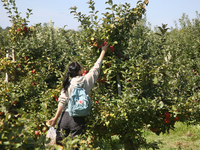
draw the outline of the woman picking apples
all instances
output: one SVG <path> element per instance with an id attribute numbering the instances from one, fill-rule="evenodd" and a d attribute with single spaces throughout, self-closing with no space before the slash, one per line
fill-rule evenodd
<path id="1" fill-rule="evenodd" d="M 73 138 L 78 135 L 82 135 L 83 133 L 85 122 L 85 117 L 71 117 L 68 112 L 68 108 L 66 107 L 69 101 L 70 93 L 71 93 L 73 89 L 73 85 L 76 85 L 80 83 L 84 83 L 83 87 L 86 91 L 86 92 L 89 96 L 91 91 L 96 80 L 97 80 L 100 73 L 100 69 L 106 52 L 107 52 L 109 46 L 106 42 L 106 44 L 102 46 L 102 50 L 99 57 L 96 62 L 92 68 L 86 75 L 82 76 L 83 71 L 80 65 L 76 62 L 72 62 L 68 67 L 68 71 L 65 76 L 63 82 L 63 87 L 61 91 L 61 93 L 58 99 L 59 105 L 58 103 L 58 108 L 54 118 L 53 118 L 49 121 L 51 125 L 51 126 L 55 126 L 56 123 L 59 117 L 61 117 L 60 118 L 57 124 L 56 134 L 56 144 L 61 145 L 63 145 L 61 143 L 63 135 L 60 134 L 63 134 L 59 131 L 63 130 L 66 138 L 69 134 L 71 131 L 71 138 Z M 69 80 L 69 77 L 71 77 L 71 80 Z"/>

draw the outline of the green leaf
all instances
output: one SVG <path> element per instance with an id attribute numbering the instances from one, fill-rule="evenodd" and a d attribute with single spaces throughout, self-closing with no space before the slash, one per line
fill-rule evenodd
<path id="1" fill-rule="evenodd" d="M 4 145 L 10 145 L 10 142 L 8 141 L 3 142 Z"/>
<path id="2" fill-rule="evenodd" d="M 75 139 L 70 143 L 73 145 L 80 141 L 81 140 L 77 138 Z"/>
<path id="3" fill-rule="evenodd" d="M 161 36 L 161 34 L 157 33 L 154 34 Z"/>
<path id="4" fill-rule="evenodd" d="M 106 10 L 111 10 L 111 8 L 109 7 L 107 7 Z"/>
<path id="5" fill-rule="evenodd" d="M 27 7 L 27 9 L 29 13 L 32 12 L 32 9 L 28 9 Z"/>
<path id="6" fill-rule="evenodd" d="M 20 148 L 18 147 L 22 146 L 22 143 L 16 143 L 15 146 L 15 148 Z"/>
<path id="7" fill-rule="evenodd" d="M 153 82 L 153 84 L 157 84 L 158 82 L 158 78 L 156 77 L 154 77 Z"/>
<path id="8" fill-rule="evenodd" d="M 18 129 L 18 133 L 21 134 L 23 129 L 24 129 L 24 126 L 20 126 Z"/>
<path id="9" fill-rule="evenodd" d="M 42 135 L 42 136 L 39 137 L 38 145 L 39 144 L 41 144 L 45 142 L 46 137 Z"/>

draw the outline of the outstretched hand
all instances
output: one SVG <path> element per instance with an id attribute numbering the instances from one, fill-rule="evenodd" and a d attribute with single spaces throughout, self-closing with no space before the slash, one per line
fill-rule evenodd
<path id="1" fill-rule="evenodd" d="M 109 45 L 107 42 L 103 47 L 102 45 L 102 51 L 105 51 L 105 53 L 108 49 Z"/>
<path id="2" fill-rule="evenodd" d="M 107 42 L 105 45 L 102 45 L 102 49 L 101 53 L 99 57 L 99 59 L 103 60 L 106 52 L 107 52 L 109 46 Z"/>

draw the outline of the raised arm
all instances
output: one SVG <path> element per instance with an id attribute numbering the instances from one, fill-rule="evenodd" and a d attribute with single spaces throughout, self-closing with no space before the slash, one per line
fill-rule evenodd
<path id="1" fill-rule="evenodd" d="M 100 55 L 99 58 L 99 59 L 103 60 L 106 52 L 107 52 L 109 44 L 108 46 L 108 43 L 106 43 L 103 47 L 102 45 L 102 50 Z"/>
<path id="2" fill-rule="evenodd" d="M 92 88 L 95 82 L 98 78 L 99 76 L 102 63 L 103 60 L 106 52 L 107 52 L 109 44 L 108 46 L 108 44 L 104 44 L 106 45 L 102 46 L 102 50 L 98 59 L 94 65 L 89 72 L 85 75 L 86 83 L 87 84 L 89 88 L 88 87 L 89 92 Z"/>

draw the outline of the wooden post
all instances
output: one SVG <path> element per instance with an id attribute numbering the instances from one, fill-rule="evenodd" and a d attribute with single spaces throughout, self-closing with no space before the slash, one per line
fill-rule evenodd
<path id="1" fill-rule="evenodd" d="M 8 81 L 8 73 L 6 71 L 6 78 L 5 79 L 7 83 Z M 9 54 L 6 54 L 7 59 L 9 56 Z"/>
<path id="2" fill-rule="evenodd" d="M 15 50 L 13 48 L 12 50 L 12 58 L 14 63 L 15 61 L 15 52 L 14 54 Z"/>

